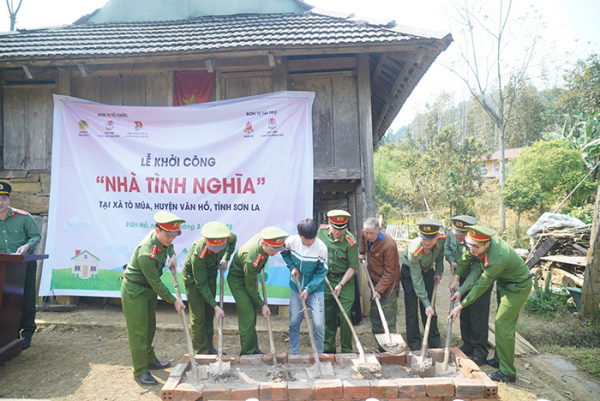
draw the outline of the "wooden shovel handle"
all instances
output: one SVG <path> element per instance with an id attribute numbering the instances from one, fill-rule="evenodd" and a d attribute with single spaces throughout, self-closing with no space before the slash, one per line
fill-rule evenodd
<path id="1" fill-rule="evenodd" d="M 266 317 L 268 329 L 270 346 L 270 350 L 272 355 L 273 365 L 277 365 L 276 353 L 274 343 L 270 318 L 270 315 L 267 315 Z M 268 306 L 268 302 L 265 284 L 264 269 L 262 269 L 260 273 L 261 275 L 261 282 L 262 286 L 263 298 L 265 305 Z"/>

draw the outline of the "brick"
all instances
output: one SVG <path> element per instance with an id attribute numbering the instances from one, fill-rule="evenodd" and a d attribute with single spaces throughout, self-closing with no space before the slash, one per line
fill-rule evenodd
<path id="1" fill-rule="evenodd" d="M 426 389 L 425 380 L 420 378 L 413 378 L 411 379 L 404 379 L 398 382 L 398 393 L 399 397 L 404 397 L 411 398 L 426 397 Z"/>
<path id="2" fill-rule="evenodd" d="M 161 397 L 163 401 L 169 400 L 173 400 L 174 392 L 175 389 L 179 384 L 181 380 L 181 377 L 169 377 L 165 383 L 161 390 Z"/>
<path id="3" fill-rule="evenodd" d="M 343 385 L 341 380 L 337 379 L 331 380 L 316 380 L 314 384 L 315 396 L 316 400 L 324 400 L 341 399 L 343 396 Z"/>
<path id="4" fill-rule="evenodd" d="M 311 355 L 305 354 L 289 354 L 288 357 L 288 364 L 305 364 L 307 365 L 311 363 Z"/>
<path id="5" fill-rule="evenodd" d="M 230 362 L 231 365 L 239 365 L 240 363 L 239 356 L 235 355 L 223 355 L 222 358 L 223 362 Z"/>
<path id="6" fill-rule="evenodd" d="M 259 398 L 259 383 L 249 383 L 251 384 L 246 384 L 242 386 L 237 386 L 231 390 L 231 400 L 235 400 L 244 401 L 250 398 Z"/>
<path id="7" fill-rule="evenodd" d="M 394 380 L 376 380 L 371 382 L 371 397 L 381 400 L 381 399 L 398 398 L 398 382 Z"/>
<path id="8" fill-rule="evenodd" d="M 198 364 L 203 365 L 207 365 L 211 363 L 213 363 L 217 361 L 217 356 L 215 355 L 195 355 L 195 359 Z"/>
<path id="9" fill-rule="evenodd" d="M 243 355 L 241 356 L 240 357 L 240 365 L 263 365 L 263 355 Z"/>
<path id="10" fill-rule="evenodd" d="M 335 355 L 333 354 L 319 354 L 319 358 L 320 362 L 325 363 L 329 362 L 330 363 L 335 363 Z M 310 356 L 310 363 L 315 363 L 314 355 L 312 353 Z"/>
<path id="11" fill-rule="evenodd" d="M 473 378 L 474 376 L 473 372 L 480 372 L 481 370 L 478 365 L 474 362 L 472 360 L 463 358 L 459 358 L 458 361 L 459 361 L 459 365 L 462 367 L 464 376 L 468 378 Z"/>
<path id="12" fill-rule="evenodd" d="M 199 399 L 203 396 L 203 392 L 198 389 L 190 383 L 180 383 L 174 391 L 174 395 L 173 399 L 180 401 L 195 401 Z M 202 390 L 204 387 L 204 385 L 201 385 Z"/>
<path id="13" fill-rule="evenodd" d="M 407 361 L 406 355 L 405 353 L 399 354 L 381 353 L 383 354 L 380 354 L 380 361 L 382 365 L 406 365 Z"/>
<path id="14" fill-rule="evenodd" d="M 432 397 L 439 397 L 454 396 L 455 390 L 454 384 L 451 379 L 443 378 L 429 378 L 425 380 L 427 396 Z"/>
<path id="15" fill-rule="evenodd" d="M 455 387 L 455 398 L 484 398 L 484 386 L 482 382 L 477 379 L 461 378 L 459 379 L 453 379 Z"/>
<path id="16" fill-rule="evenodd" d="M 312 384 L 304 382 L 288 382 L 288 400 L 315 400 L 315 392 Z"/>
<path id="17" fill-rule="evenodd" d="M 455 357 L 455 360 L 458 360 L 458 358 L 468 359 L 468 357 L 457 347 L 451 347 L 450 349 L 451 355 L 452 353 Z"/>
<path id="18" fill-rule="evenodd" d="M 427 350 L 428 356 L 432 358 L 433 362 L 443 362 L 444 356 L 444 349 L 440 348 L 437 348 L 433 349 L 429 349 Z"/>
<path id="19" fill-rule="evenodd" d="M 276 353 L 276 358 L 279 364 L 287 364 L 287 353 Z M 264 354 L 263 357 L 263 362 L 268 365 L 272 365 L 272 354 L 268 353 L 270 354 Z"/>
<path id="20" fill-rule="evenodd" d="M 343 398 L 348 400 L 353 399 L 365 399 L 371 397 L 371 386 L 370 382 L 362 380 L 349 380 L 351 381 L 344 380 L 342 384 L 343 384 Z"/>
<path id="21" fill-rule="evenodd" d="M 211 383 L 205 385 L 203 393 L 203 400 L 231 400 L 231 385 L 227 384 L 219 384 Z"/>
<path id="22" fill-rule="evenodd" d="M 259 400 L 282 401 L 288 401 L 288 395 L 287 391 L 288 387 L 287 383 L 283 383 L 261 382 L 259 390 Z"/>
<path id="23" fill-rule="evenodd" d="M 497 383 L 491 380 L 487 374 L 483 372 L 474 372 L 474 378 L 479 380 L 483 384 L 484 388 L 484 398 L 489 399 L 498 399 L 498 388 Z"/>
<path id="24" fill-rule="evenodd" d="M 346 353 L 344 354 L 337 354 L 334 356 L 335 364 L 342 367 L 351 366 L 354 364 L 351 360 L 359 358 L 359 355 L 354 353 Z"/>

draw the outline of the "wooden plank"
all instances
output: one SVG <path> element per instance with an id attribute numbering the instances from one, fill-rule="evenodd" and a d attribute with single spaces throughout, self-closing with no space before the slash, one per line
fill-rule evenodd
<path id="1" fill-rule="evenodd" d="M 339 70 L 351 70 L 355 69 L 357 64 L 354 55 L 349 57 L 336 57 L 316 58 L 304 59 L 288 60 L 287 64 L 287 68 L 289 72 L 306 71 L 316 71 Z"/>
<path id="2" fill-rule="evenodd" d="M 315 92 L 315 97 L 312 112 L 313 134 L 313 159 L 315 169 L 324 168 L 331 168 L 335 166 L 334 159 L 334 147 L 332 117 L 333 113 L 332 106 L 332 97 L 331 78 L 327 77 L 317 78 L 302 78 L 290 76 L 289 83 L 290 90 L 299 91 L 310 91 Z"/>
<path id="3" fill-rule="evenodd" d="M 343 168 L 333 167 L 320 167 L 314 169 L 314 180 L 361 180 L 361 171 L 360 167 Z"/>
<path id="4" fill-rule="evenodd" d="M 339 76 L 356 77 L 356 71 L 329 71 L 327 72 L 317 72 L 295 73 L 289 75 L 298 78 L 311 78 L 328 77 Z"/>
<path id="5" fill-rule="evenodd" d="M 249 78 L 250 88 L 250 95 L 253 96 L 273 92 L 273 79 L 272 75 L 270 76 L 266 76 L 251 78 Z"/>
<path id="6" fill-rule="evenodd" d="M 80 77 L 73 77 L 71 83 L 72 96 L 96 102 L 101 102 L 100 77 L 96 76 L 92 76 L 84 77 L 78 76 Z"/>
<path id="7" fill-rule="evenodd" d="M 227 79 L 240 78 L 246 78 L 251 79 L 257 77 L 269 77 L 273 76 L 273 70 L 266 70 L 264 71 L 255 71 L 233 72 L 222 72 L 222 76 Z"/>
<path id="8" fill-rule="evenodd" d="M 48 168 L 49 162 L 48 157 L 52 150 L 48 148 L 49 142 L 47 137 L 51 136 L 52 127 L 48 125 L 49 117 L 52 113 L 52 92 L 50 88 L 45 87 L 37 89 L 32 89 L 22 92 L 26 95 L 25 112 L 26 136 L 26 169 L 31 170 Z"/>
<path id="9" fill-rule="evenodd" d="M 283 91 L 287 91 L 288 87 L 288 71 L 286 67 L 285 59 L 278 58 L 276 61 L 276 65 L 273 69 L 273 91 L 276 92 Z"/>
<path id="10" fill-rule="evenodd" d="M 169 86 L 169 82 L 168 82 L 170 78 L 168 74 L 150 74 L 146 76 L 146 106 L 157 106 L 161 107 L 168 106 L 168 101 L 169 97 L 168 92 Z"/>
<path id="11" fill-rule="evenodd" d="M 319 192 L 348 193 L 353 192 L 355 184 L 350 182 L 338 182 L 334 183 L 328 182 L 329 183 L 322 182 L 318 182 L 320 183 L 315 183 L 314 188 L 315 193 Z"/>
<path id="12" fill-rule="evenodd" d="M 19 89 L 4 88 L 4 120 L 3 129 L 4 133 L 3 154 L 4 164 L 3 168 L 8 169 L 25 169 L 26 146 L 25 137 L 26 139 L 25 126 L 25 92 Z"/>
<path id="13" fill-rule="evenodd" d="M 110 105 L 123 105 L 123 78 L 116 76 L 101 76 L 101 93 L 102 103 Z"/>
<path id="14" fill-rule="evenodd" d="M 123 105 L 130 106 L 146 106 L 146 76 L 141 76 L 125 76 L 122 78 L 123 82 Z"/>
<path id="15" fill-rule="evenodd" d="M 334 165 L 337 167 L 356 167 L 360 166 L 359 128 L 358 109 L 358 105 L 356 79 L 352 77 L 342 77 L 334 76 L 332 80 L 333 127 L 334 147 Z"/>
<path id="16" fill-rule="evenodd" d="M 541 257 L 545 255 L 558 241 L 553 237 L 549 237 L 534 253 L 531 259 L 529 259 L 526 263 L 530 269 L 537 264 Z"/>
<path id="17" fill-rule="evenodd" d="M 230 99 L 243 97 L 251 95 L 251 90 L 250 85 L 246 78 L 224 78 L 225 84 L 225 89 L 226 99 Z"/>
<path id="18" fill-rule="evenodd" d="M 362 54 L 357 56 L 358 60 L 357 80 L 358 86 L 358 106 L 359 128 L 360 163 L 363 173 L 361 185 L 364 190 L 362 208 L 365 217 L 375 217 L 376 213 L 375 195 L 373 150 L 375 145 L 372 121 L 371 96 L 369 59 L 367 54 Z"/>
<path id="19" fill-rule="evenodd" d="M 71 72 L 70 68 L 62 69 L 62 68 L 58 70 L 58 94 L 70 96 L 71 94 Z"/>
<path id="20" fill-rule="evenodd" d="M 549 255 L 551 256 L 546 256 L 539 258 L 542 260 L 552 261 L 555 262 L 568 264 L 580 266 L 586 266 L 586 257 L 580 256 L 576 256 L 554 255 Z"/>

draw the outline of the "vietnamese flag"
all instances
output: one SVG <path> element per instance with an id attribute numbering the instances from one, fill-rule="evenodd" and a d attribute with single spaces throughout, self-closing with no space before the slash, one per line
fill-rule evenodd
<path id="1" fill-rule="evenodd" d="M 213 91 L 216 74 L 214 71 L 210 73 L 206 71 L 175 71 L 173 106 L 179 106 L 202 103 L 211 101 L 213 96 Z"/>

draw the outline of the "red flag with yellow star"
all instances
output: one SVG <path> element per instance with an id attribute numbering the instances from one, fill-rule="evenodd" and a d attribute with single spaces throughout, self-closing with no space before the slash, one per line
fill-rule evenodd
<path id="1" fill-rule="evenodd" d="M 214 84 L 216 75 L 215 72 L 210 73 L 205 71 L 175 71 L 173 105 L 178 106 L 208 102 L 212 100 Z"/>

